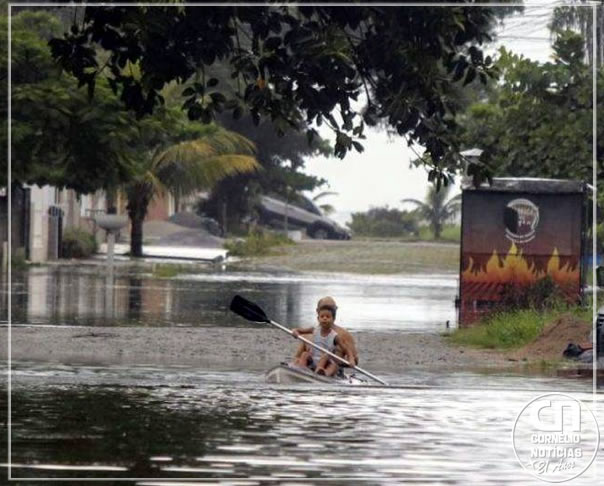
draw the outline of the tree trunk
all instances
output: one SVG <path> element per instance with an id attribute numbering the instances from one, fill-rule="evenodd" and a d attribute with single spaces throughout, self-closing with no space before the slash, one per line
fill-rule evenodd
<path id="1" fill-rule="evenodd" d="M 130 250 L 131 256 L 138 257 L 142 257 L 143 255 L 142 247 L 143 243 L 143 227 L 144 215 L 142 218 L 139 213 L 138 213 L 130 217 L 131 221 L 131 233 Z"/>
<path id="2" fill-rule="evenodd" d="M 224 198 L 221 202 L 221 223 L 223 234 L 226 235 L 227 233 L 227 202 Z"/>
<path id="3" fill-rule="evenodd" d="M 441 223 L 435 223 L 434 226 L 434 230 L 435 240 L 439 240 L 441 235 L 442 230 L 442 226 Z"/>
<path id="4" fill-rule="evenodd" d="M 175 191 L 173 195 L 174 199 L 174 212 L 176 213 L 180 212 L 180 205 L 181 197 L 179 191 Z"/>
<path id="5" fill-rule="evenodd" d="M 131 231 L 130 250 L 131 256 L 138 257 L 142 257 L 143 253 L 142 249 L 143 243 L 143 224 L 152 195 L 145 187 L 138 187 L 128 190 L 128 204 L 127 209 L 131 224 Z"/>

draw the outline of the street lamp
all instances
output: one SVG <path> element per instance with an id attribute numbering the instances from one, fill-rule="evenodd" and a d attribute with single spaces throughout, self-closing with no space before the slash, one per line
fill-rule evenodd
<path id="1" fill-rule="evenodd" d="M 483 150 L 479 148 L 472 148 L 459 152 L 463 160 L 463 171 L 462 175 L 461 184 L 462 189 L 464 189 L 471 186 L 473 182 L 471 176 L 468 176 L 468 170 L 470 166 L 474 164 L 478 164 L 480 161 L 479 159 L 483 152 Z"/>

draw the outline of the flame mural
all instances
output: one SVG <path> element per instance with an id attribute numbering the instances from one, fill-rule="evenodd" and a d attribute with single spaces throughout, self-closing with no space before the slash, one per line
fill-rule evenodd
<path id="1" fill-rule="evenodd" d="M 558 285 L 565 287 L 578 281 L 580 274 L 577 264 L 572 265 L 570 260 L 561 266 L 560 257 L 556 247 L 548 260 L 544 270 L 539 270 L 534 260 L 530 263 L 523 255 L 513 242 L 505 258 L 500 258 L 495 249 L 483 270 L 476 264 L 471 256 L 466 270 L 462 272 L 462 281 L 469 283 L 479 282 L 500 283 L 516 283 L 522 285 L 528 285 L 536 283 L 540 279 L 549 275 Z"/>
<path id="2" fill-rule="evenodd" d="M 466 268 L 461 274 L 460 285 L 461 294 L 463 298 L 461 305 L 462 324 L 469 324 L 478 319 L 501 300 L 505 287 L 510 284 L 521 287 L 527 287 L 548 276 L 552 279 L 567 298 L 571 301 L 576 299 L 580 291 L 580 273 L 578 259 L 564 258 L 567 262 L 563 263 L 556 247 L 549 257 L 538 257 L 526 258 L 521 250 L 513 243 L 505 256 L 500 257 L 494 249 L 485 266 L 477 263 L 472 256 L 468 256 Z"/>

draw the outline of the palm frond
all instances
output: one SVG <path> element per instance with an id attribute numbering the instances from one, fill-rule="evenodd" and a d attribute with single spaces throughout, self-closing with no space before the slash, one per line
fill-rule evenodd
<path id="1" fill-rule="evenodd" d="M 211 145 L 204 140 L 191 140 L 182 142 L 172 145 L 157 153 L 153 158 L 153 166 L 158 170 L 162 170 L 171 166 L 181 164 L 200 159 L 216 156 L 217 152 Z"/>
<path id="2" fill-rule="evenodd" d="M 425 206 L 427 205 L 423 202 L 419 200 L 411 198 L 401 199 L 401 203 L 410 203 L 414 204 L 418 206 Z"/>
<path id="3" fill-rule="evenodd" d="M 335 208 L 333 205 L 329 204 L 325 204 L 319 206 L 322 212 L 325 216 L 329 216 L 333 214 L 335 212 Z"/>
<path id="4" fill-rule="evenodd" d="M 151 189 L 154 195 L 162 195 L 168 191 L 168 187 L 161 179 L 158 174 L 148 171 L 147 174 L 148 174 L 146 178 L 147 182 Z"/>
<path id="5" fill-rule="evenodd" d="M 415 199 L 411 198 L 401 199 L 401 203 L 409 203 L 415 205 L 418 210 L 423 213 L 427 213 L 431 212 L 432 209 L 430 205 L 422 201 Z"/>
<path id="6" fill-rule="evenodd" d="M 225 177 L 241 173 L 251 172 L 259 169 L 260 165 L 253 156 L 236 154 L 230 155 L 214 155 L 209 157 L 199 158 L 188 157 L 180 160 L 165 161 L 157 171 L 158 177 L 169 190 L 178 192 L 182 195 L 186 195 L 194 191 L 210 188 Z"/>
<path id="7" fill-rule="evenodd" d="M 330 191 L 323 191 L 312 198 L 313 201 L 316 202 L 323 198 L 334 195 L 338 195 L 339 194 L 338 192 Z"/>
<path id="8" fill-rule="evenodd" d="M 256 153 L 256 148 L 253 142 L 240 134 L 223 129 L 219 129 L 216 133 L 209 137 L 201 139 L 211 145 L 217 155 L 233 154 L 234 153 L 248 155 L 252 155 Z"/>
<path id="9" fill-rule="evenodd" d="M 249 155 L 235 154 L 227 154 L 211 157 L 198 162 L 198 168 L 201 181 L 210 186 L 215 184 L 222 179 L 232 175 L 251 172 L 262 168 L 255 157 Z"/>
<path id="10" fill-rule="evenodd" d="M 236 133 L 228 131 L 219 127 L 214 127 L 212 132 L 201 138 L 177 143 L 168 147 L 156 154 L 152 161 L 152 171 L 156 173 L 166 187 L 183 195 L 196 190 L 209 188 L 225 177 L 238 173 L 250 172 L 259 169 L 260 165 L 253 156 L 255 149 L 254 144 L 246 138 Z"/>

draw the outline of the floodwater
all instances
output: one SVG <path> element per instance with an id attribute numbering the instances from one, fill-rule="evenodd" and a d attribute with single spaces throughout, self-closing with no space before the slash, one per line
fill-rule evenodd
<path id="1" fill-rule="evenodd" d="M 135 273 L 110 279 L 103 268 L 63 267 L 54 268 L 35 268 L 13 276 L 12 319 L 13 324 L 43 325 L 138 326 L 164 327 L 179 326 L 250 326 L 247 322 L 228 311 L 228 306 L 234 294 L 240 294 L 260 304 L 273 320 L 289 326 L 315 325 L 314 311 L 318 298 L 327 295 L 334 296 L 339 305 L 338 322 L 353 330 L 386 330 L 410 332 L 438 332 L 445 329 L 448 320 L 453 328 L 456 320 L 454 301 L 457 290 L 457 277 L 453 274 L 374 276 L 339 274 L 216 271 L 212 273 L 182 274 L 174 278 L 156 279 L 149 274 Z M 1 306 L 6 313 L 6 291 L 3 287 Z"/>
<path id="2" fill-rule="evenodd" d="M 511 445 L 511 432 L 515 418 L 524 405 L 541 393 L 560 390 L 560 381 L 549 378 L 475 375 L 470 373 L 444 375 L 416 372 L 403 377 L 385 376 L 395 387 L 348 387 L 267 385 L 261 375 L 241 372 L 202 372 L 188 368 L 67 367 L 16 363 L 11 376 L 12 419 L 11 428 L 11 477 L 32 479 L 53 478 L 130 478 L 138 485 L 169 484 L 162 479 L 212 479 L 239 484 L 265 484 L 270 480 L 292 485 L 311 479 L 335 479 L 328 484 L 383 484 L 389 480 L 419 484 L 527 485 L 544 484 L 528 475 L 517 462 Z M 565 391 L 594 409 L 589 382 L 566 382 Z M 589 470 L 570 484 L 593 485 L 604 470 L 603 451 Z M 602 411 L 602 395 L 597 394 L 596 410 Z M 6 416 L 6 402 L 1 400 L 2 416 Z"/>
<path id="3" fill-rule="evenodd" d="M 201 480 L 233 484 L 299 484 L 329 479 L 331 484 L 383 484 L 389 481 L 437 485 L 447 484 L 512 485 L 543 484 L 526 473 L 515 459 L 510 436 L 516 416 L 528 402 L 544 392 L 562 390 L 594 408 L 590 382 L 545 377 L 416 371 L 382 376 L 393 387 L 357 387 L 268 385 L 261 374 L 242 371 L 207 371 L 184 367 L 113 366 L 102 367 L 12 362 L 9 380 L 0 383 L 0 421 L 9 429 L 10 451 L 0 450 L 0 457 L 11 458 L 0 467 L 22 486 L 43 479 L 112 479 L 139 485 L 209 484 Z M 457 283 L 454 275 L 378 276 L 221 272 L 182 275 L 176 278 L 157 279 L 143 273 L 109 278 L 96 268 L 32 268 L 27 273 L 13 275 L 12 322 L 16 325 L 64 326 L 75 325 L 127 326 L 248 326 L 227 309 L 233 294 L 241 294 L 259 303 L 275 321 L 290 325 L 312 322 L 316 300 L 327 293 L 336 297 L 339 305 L 338 320 L 352 329 L 409 332 L 439 332 L 455 315 L 453 304 Z M 596 485 L 598 469 L 604 472 L 604 450 L 591 469 L 571 484 Z M 596 394 L 600 423 L 604 423 L 601 394 Z M 6 286 L 0 301 L 1 311 L 7 312 Z"/>

